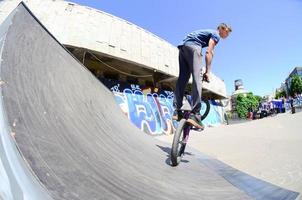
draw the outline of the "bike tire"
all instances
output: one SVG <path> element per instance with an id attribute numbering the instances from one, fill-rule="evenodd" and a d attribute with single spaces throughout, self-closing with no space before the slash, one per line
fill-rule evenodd
<path id="1" fill-rule="evenodd" d="M 204 102 L 206 107 L 205 111 L 201 116 L 201 120 L 203 120 L 208 116 L 210 109 L 210 101 L 206 99 L 201 100 Z"/>
<path id="2" fill-rule="evenodd" d="M 184 132 L 184 131 L 187 125 L 186 123 L 186 119 L 181 119 L 179 122 L 178 126 L 174 135 L 171 152 L 170 157 L 172 166 L 177 166 L 180 162 L 183 155 L 186 144 L 181 142 L 185 139 Z"/>

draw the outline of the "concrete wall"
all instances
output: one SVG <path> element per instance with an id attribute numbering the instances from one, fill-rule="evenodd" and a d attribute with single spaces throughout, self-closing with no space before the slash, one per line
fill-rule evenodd
<path id="1" fill-rule="evenodd" d="M 154 93 L 146 88 L 141 88 L 137 85 L 124 84 L 116 81 L 102 80 L 105 85 L 112 91 L 115 97 L 117 103 L 125 114 L 133 124 L 143 131 L 149 134 L 153 135 L 168 134 L 172 134 L 176 127 L 178 123 L 172 120 L 173 110 L 174 112 L 173 102 L 173 98 L 174 96 L 173 92 L 165 91 L 159 91 L 158 93 Z M 221 124 L 223 121 L 223 107 L 218 105 L 211 101 L 211 106 L 210 111 L 207 117 L 203 120 L 203 124 L 207 126 L 213 126 Z M 205 109 L 205 105 L 201 107 Z M 201 109 L 201 113 L 205 112 Z"/>

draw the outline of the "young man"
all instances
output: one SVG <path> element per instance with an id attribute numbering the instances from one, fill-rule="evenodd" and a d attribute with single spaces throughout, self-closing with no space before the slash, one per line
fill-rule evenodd
<path id="1" fill-rule="evenodd" d="M 210 76 L 211 64 L 214 53 L 214 48 L 221 38 L 226 39 L 232 30 L 231 27 L 224 23 L 221 23 L 217 28 L 217 30 L 212 30 L 210 29 L 194 31 L 186 36 L 181 44 L 178 46 L 179 50 L 179 75 L 174 95 L 174 102 L 175 110 L 173 115 L 173 119 L 178 120 L 182 119 L 182 114 L 180 110 L 182 106 L 182 101 L 184 96 L 185 88 L 189 80 L 191 73 L 193 78 L 192 87 L 192 108 L 190 116 L 188 120 L 194 126 L 198 128 L 203 128 L 201 121 L 200 113 L 201 105 L 201 82 L 200 77 L 202 58 L 202 48 L 208 47 L 206 51 L 205 59 L 206 65 L 206 71 L 203 76 L 203 80 L 210 82 Z"/>

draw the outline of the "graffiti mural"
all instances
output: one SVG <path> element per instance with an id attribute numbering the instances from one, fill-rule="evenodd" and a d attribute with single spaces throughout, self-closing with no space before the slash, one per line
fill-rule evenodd
<path id="1" fill-rule="evenodd" d="M 223 123 L 224 119 L 223 118 L 223 107 L 219 105 L 214 101 L 210 101 L 210 111 L 207 117 L 203 120 L 203 124 L 206 126 L 214 126 Z M 202 110 L 201 111 L 202 113 Z"/>
<path id="2" fill-rule="evenodd" d="M 149 89 L 147 92 L 138 85 L 123 83 L 115 81 L 107 80 L 101 80 L 113 93 L 115 97 L 117 103 L 125 114 L 135 126 L 147 133 L 152 135 L 165 134 L 172 134 L 177 126 L 177 122 L 172 120 L 173 109 L 173 98 L 174 94 L 170 91 L 160 91 L 157 93 L 151 93 Z M 220 124 L 222 121 L 222 107 L 211 103 L 211 108 L 208 117 L 204 120 L 204 124 L 207 125 Z"/>

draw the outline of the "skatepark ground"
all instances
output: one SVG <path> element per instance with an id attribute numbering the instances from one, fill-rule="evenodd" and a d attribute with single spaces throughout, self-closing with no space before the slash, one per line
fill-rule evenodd
<path id="1" fill-rule="evenodd" d="M 196 149 L 229 165 L 248 174 L 282 187 L 302 193 L 302 116 L 302 112 L 293 114 L 289 113 L 279 114 L 273 117 L 268 117 L 260 120 L 248 121 L 245 123 L 241 123 L 229 125 L 222 125 L 215 127 L 208 127 L 202 132 L 191 131 L 188 146 Z M 172 143 L 173 135 L 156 137 L 160 140 Z"/>

